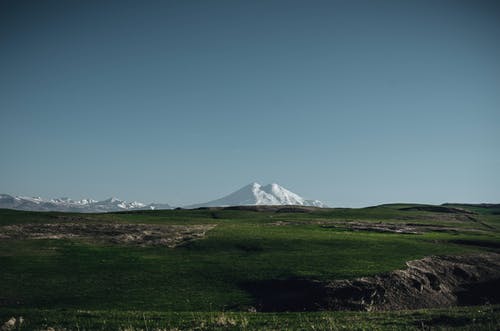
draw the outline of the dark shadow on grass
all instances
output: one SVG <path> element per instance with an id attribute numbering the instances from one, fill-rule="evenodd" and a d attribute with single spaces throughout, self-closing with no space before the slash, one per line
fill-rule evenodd
<path id="1" fill-rule="evenodd" d="M 451 243 L 463 245 L 477 246 L 482 247 L 496 249 L 500 249 L 500 242 L 491 241 L 483 240 L 478 240 L 462 239 L 458 239 L 456 240 L 450 240 Z"/>
<path id="2" fill-rule="evenodd" d="M 320 282 L 303 279 L 288 279 L 286 280 L 268 280 L 248 282 L 241 284 L 242 288 L 250 293 L 254 297 L 255 303 L 255 307 L 258 311 L 269 312 L 300 311 L 312 311 L 319 310 L 325 306 L 326 301 L 324 286 Z"/>

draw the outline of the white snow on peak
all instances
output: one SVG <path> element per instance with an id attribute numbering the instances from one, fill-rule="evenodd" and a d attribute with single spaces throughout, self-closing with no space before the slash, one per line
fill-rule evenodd
<path id="1" fill-rule="evenodd" d="M 213 207 L 217 206 L 222 207 L 227 206 L 250 205 L 300 205 L 309 206 L 326 207 L 326 205 L 320 201 L 316 200 L 307 200 L 295 193 L 288 190 L 276 183 L 274 183 L 263 186 L 256 182 L 254 182 L 222 198 L 204 203 L 187 206 L 187 208 L 209 207 Z"/>
<path id="2" fill-rule="evenodd" d="M 37 204 L 44 201 L 41 197 L 34 197 L 18 196 L 20 197 L 15 197 L 20 199 L 22 200 L 26 200 L 34 203 L 38 203 Z"/>
<path id="3" fill-rule="evenodd" d="M 110 197 L 112 198 L 109 198 L 105 200 L 104 201 L 112 203 L 121 203 L 122 201 L 115 197 Z"/>
<path id="4" fill-rule="evenodd" d="M 294 193 L 282 187 L 276 183 L 272 183 L 263 187 L 262 190 L 267 193 L 274 197 L 280 203 L 275 204 L 294 205 L 304 205 L 305 199 Z"/>
<path id="5" fill-rule="evenodd" d="M 34 211 L 86 212 L 91 213 L 136 210 L 150 210 L 171 209 L 172 207 L 164 203 L 151 203 L 147 204 L 136 201 L 128 202 L 114 197 L 99 201 L 87 198 L 79 200 L 74 200 L 67 197 L 48 199 L 37 197 L 12 196 L 7 194 L 0 194 L 0 208 L 4 208 Z M 186 206 L 186 208 L 235 206 L 250 205 L 300 205 L 305 206 L 328 207 L 319 200 L 308 200 L 276 183 L 272 183 L 264 186 L 257 182 L 253 182 L 230 194 L 222 198 L 204 203 Z"/>

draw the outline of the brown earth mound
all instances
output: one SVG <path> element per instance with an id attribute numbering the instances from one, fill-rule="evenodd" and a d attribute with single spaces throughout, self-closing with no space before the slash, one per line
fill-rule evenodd
<path id="1" fill-rule="evenodd" d="M 125 244 L 145 246 L 159 246 L 174 247 L 189 241 L 204 237 L 207 231 L 216 226 L 214 225 L 165 225 L 98 223 L 52 223 L 50 224 L 25 224 L 4 226 L 0 227 L 0 239 L 68 239 L 75 238 L 119 244 Z"/>
<path id="2" fill-rule="evenodd" d="M 290 280 L 271 280 L 244 284 L 243 287 L 255 297 L 258 309 L 262 311 L 344 310 L 398 310 L 443 307 L 458 305 L 464 305 L 494 303 L 500 303 L 500 254 L 492 253 L 483 253 L 470 255 L 439 257 L 435 256 L 407 262 L 407 268 L 371 277 L 364 277 L 352 280 L 339 280 L 327 282 L 294 279 Z"/>

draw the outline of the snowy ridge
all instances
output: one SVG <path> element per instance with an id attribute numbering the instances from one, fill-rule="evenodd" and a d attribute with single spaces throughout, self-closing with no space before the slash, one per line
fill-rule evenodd
<path id="1" fill-rule="evenodd" d="M 124 211 L 141 210 L 153 210 L 170 209 L 173 207 L 164 203 L 144 203 L 135 201 L 129 202 L 112 197 L 108 199 L 100 201 L 89 199 L 74 200 L 67 197 L 48 199 L 44 199 L 40 197 L 36 197 L 14 196 L 6 194 L 0 194 L 0 208 L 4 208 L 29 211 L 50 211 L 71 212 L 94 213 Z M 324 203 L 318 200 L 307 200 L 295 193 L 290 191 L 275 183 L 263 186 L 258 183 L 254 182 L 222 198 L 203 203 L 186 206 L 185 208 L 212 207 L 238 206 L 247 205 L 299 205 L 304 206 L 327 207 Z"/>
<path id="2" fill-rule="evenodd" d="M 110 198 L 105 200 L 99 201 L 91 199 L 73 200 L 67 197 L 57 198 L 46 200 L 39 197 L 33 197 L 13 196 L 6 194 L 0 194 L 0 208 L 5 208 L 30 211 L 50 211 L 73 212 L 93 213 L 96 212 L 108 212 L 134 210 L 144 210 L 167 209 L 172 208 L 167 204 L 163 204 L 153 203 L 147 204 L 135 201 L 131 202 L 124 201 L 116 198 Z"/>
<path id="3" fill-rule="evenodd" d="M 307 200 L 296 194 L 275 183 L 270 184 L 263 186 L 258 183 L 254 182 L 222 198 L 203 203 L 186 206 L 186 208 L 213 207 L 238 206 L 241 205 L 299 205 L 306 206 L 327 207 L 325 204 L 318 200 Z"/>

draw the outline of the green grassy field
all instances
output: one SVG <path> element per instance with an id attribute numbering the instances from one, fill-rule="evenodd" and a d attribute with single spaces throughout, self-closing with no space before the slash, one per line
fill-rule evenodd
<path id="1" fill-rule="evenodd" d="M 27 309 L 10 309 L 2 311 L 1 317 L 5 320 L 13 317 L 17 319 L 24 317 L 20 329 L 25 330 L 86 330 L 121 330 L 125 331 L 156 330 L 271 330 L 279 331 L 284 330 L 392 330 L 498 330 L 500 326 L 500 306 L 489 306 L 462 307 L 443 309 L 385 312 L 322 312 L 266 313 L 230 312 L 165 312 L 143 311 L 99 310 L 49 310 Z"/>
<path id="2" fill-rule="evenodd" d="M 500 327 L 499 307 L 494 306 L 406 312 L 366 313 L 344 312 L 273 313 L 247 313 L 254 305 L 255 298 L 241 286 L 247 282 L 295 278 L 317 280 L 349 279 L 404 268 L 406 261 L 430 255 L 458 254 L 481 251 L 500 251 L 500 209 L 453 205 L 454 208 L 467 208 L 474 212 L 472 219 L 458 213 L 433 212 L 422 210 L 401 210 L 416 205 L 392 204 L 362 209 L 327 209 L 304 213 L 283 213 L 271 211 L 211 210 L 179 210 L 100 214 L 43 213 L 0 210 L 0 225 L 67 222 L 84 217 L 80 222 L 156 224 L 217 224 L 205 237 L 175 248 L 136 246 L 63 239 L 0 240 L 0 324 L 12 317 L 24 316 L 24 330 L 53 326 L 81 330 L 156 329 L 313 329 L 399 329 L 406 323 L 417 330 L 430 325 L 441 328 L 462 326 L 467 329 L 496 329 Z M 442 227 L 442 231 L 426 231 L 420 235 L 351 230 L 349 222 L 431 225 Z"/>

